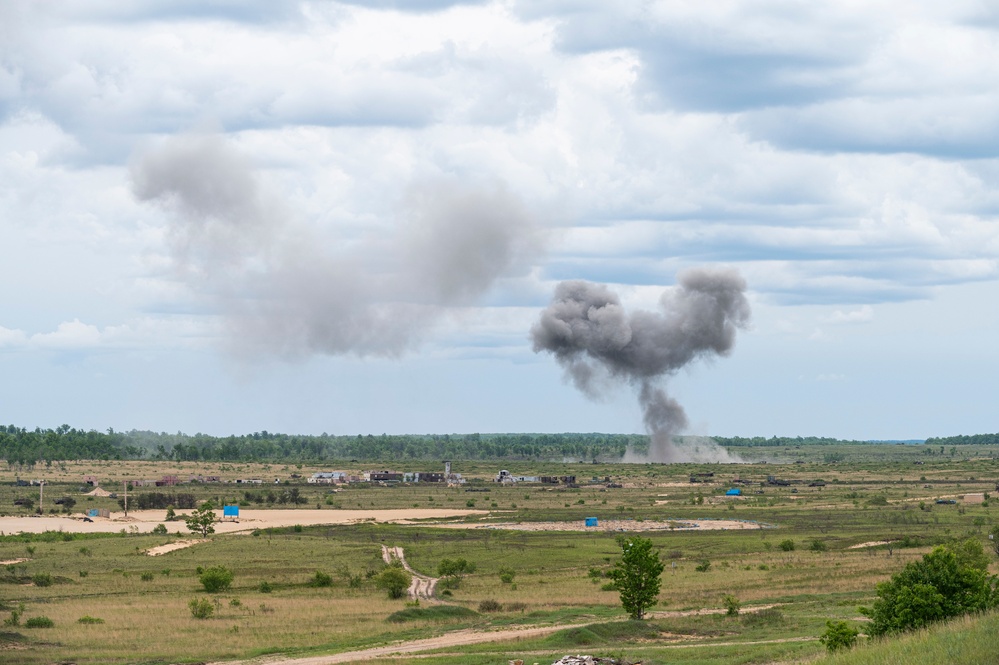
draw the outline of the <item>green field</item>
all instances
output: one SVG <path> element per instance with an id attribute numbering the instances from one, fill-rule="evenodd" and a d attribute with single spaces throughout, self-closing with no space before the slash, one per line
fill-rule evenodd
<path id="1" fill-rule="evenodd" d="M 384 468 L 385 463 L 340 462 L 322 466 L 160 462 L 68 462 L 0 472 L 0 512 L 24 515 L 37 508 L 39 487 L 15 487 L 14 479 L 46 478 L 43 512 L 60 511 L 53 499 L 72 496 L 74 514 L 95 506 L 119 510 L 115 500 L 83 496 L 82 476 L 95 473 L 107 489 L 120 488 L 124 479 L 196 474 L 266 478 L 267 484 L 252 487 L 210 484 L 131 490 L 132 498 L 143 492 L 174 491 L 255 508 L 293 507 L 327 511 L 352 508 L 475 507 L 491 514 L 468 522 L 495 523 L 628 519 L 636 523 L 699 518 L 756 521 L 760 529 L 645 532 L 667 562 L 660 599 L 647 622 L 629 622 L 605 576 L 620 552 L 613 531 L 542 532 L 375 524 L 273 529 L 214 537 L 208 542 L 152 558 L 143 552 L 188 534 L 182 522 L 171 522 L 166 537 L 125 532 L 87 537 L 59 533 L 0 537 L 0 561 L 26 560 L 0 567 L 0 618 L 25 605 L 19 624 L 0 627 L 0 663 L 176 663 L 242 659 L 269 654 L 304 655 L 342 652 L 467 630 L 551 626 L 555 631 L 535 637 L 446 648 L 428 658 L 385 658 L 383 662 L 460 663 L 550 662 L 566 653 L 587 653 L 649 663 L 749 663 L 810 662 L 825 652 L 817 640 L 828 619 L 845 619 L 864 629 L 857 607 L 873 601 L 875 585 L 940 543 L 969 536 L 983 540 L 997 521 L 995 501 L 965 502 L 966 494 L 999 494 L 999 449 L 993 446 L 938 447 L 890 445 L 792 446 L 738 450 L 756 463 L 736 465 L 650 465 L 495 462 L 455 463 L 469 484 L 452 488 L 424 485 L 350 486 L 336 492 L 304 481 L 315 470 Z M 388 599 L 370 577 L 382 567 L 381 545 L 403 547 L 412 568 L 432 576 L 441 559 L 463 557 L 477 566 L 455 590 L 419 606 Z M 501 466 L 516 474 L 576 475 L 579 487 L 499 486 L 491 480 Z M 236 572 L 232 588 L 224 594 L 205 594 L 196 569 L 221 565 Z M 215 608 L 212 619 L 194 619 L 187 603 L 206 597 Z M 743 604 L 739 615 L 694 613 L 699 610 L 720 610 L 729 593 Z M 333 576 L 330 588 L 311 585 L 317 570 Z M 28 629 L 26 619 L 47 616 L 54 626 Z M 436 463 L 406 463 L 405 470 L 438 471 Z M 741 498 L 723 496 L 736 479 L 743 481 Z M 14 499 L 33 498 L 34 508 L 14 507 Z M 515 571 L 512 583 L 500 581 L 501 568 Z M 766 485 L 768 475 L 788 481 L 789 485 Z M 690 483 L 691 474 L 707 474 L 708 482 Z M 293 488 L 304 503 L 287 502 Z M 605 476 L 623 487 L 606 488 Z"/>

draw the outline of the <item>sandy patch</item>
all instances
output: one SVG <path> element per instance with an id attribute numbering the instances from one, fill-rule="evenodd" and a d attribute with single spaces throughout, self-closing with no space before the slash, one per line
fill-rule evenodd
<path id="1" fill-rule="evenodd" d="M 179 541 L 148 549 L 145 553 L 149 556 L 157 556 L 178 550 L 187 548 L 200 543 L 207 542 L 207 540 L 201 539 L 196 539 L 194 540 L 187 540 Z"/>
<path id="2" fill-rule="evenodd" d="M 734 520 L 696 519 L 678 519 L 676 520 L 650 521 L 620 520 L 599 520 L 597 527 L 586 527 L 584 521 L 558 522 L 534 522 L 481 524 L 471 523 L 457 523 L 434 525 L 441 528 L 496 529 L 522 531 L 622 531 L 629 532 L 667 530 L 677 531 L 698 530 L 733 530 L 775 528 L 773 525 L 758 522 Z"/>
<path id="3" fill-rule="evenodd" d="M 708 615 L 717 615 L 727 613 L 727 608 L 703 608 L 705 609 L 674 611 L 650 611 L 645 615 L 650 618 L 667 618 Z M 778 604 L 768 604 L 766 605 L 747 606 L 740 609 L 740 613 L 752 613 L 781 606 Z"/>
<path id="4" fill-rule="evenodd" d="M 29 561 L 29 558 L 19 558 L 13 559 L 8 560 L 0 561 L 0 566 L 13 565 Z"/>
<path id="5" fill-rule="evenodd" d="M 271 527 L 304 526 L 346 524 L 369 521 L 394 523 L 409 520 L 450 519 L 473 515 L 486 515 L 485 510 L 432 509 L 347 510 L 327 509 L 305 509 L 269 510 L 244 509 L 241 513 L 238 521 L 220 521 L 215 526 L 216 533 L 231 533 Z M 165 522 L 165 510 L 147 510 L 143 511 L 130 511 L 127 518 L 120 514 L 107 518 L 94 517 L 90 523 L 78 517 L 52 516 L 0 517 L 0 534 L 25 533 L 41 533 L 45 531 L 60 531 L 76 533 L 112 533 L 124 530 L 142 533 L 150 532 L 159 524 L 165 524 L 170 532 L 189 533 L 183 521 Z M 217 517 L 221 519 L 221 511 L 216 511 Z"/>
<path id="6" fill-rule="evenodd" d="M 890 544 L 891 541 L 881 540 L 883 541 L 871 541 L 858 544 L 849 547 L 846 549 L 860 549 L 870 547 Z"/>

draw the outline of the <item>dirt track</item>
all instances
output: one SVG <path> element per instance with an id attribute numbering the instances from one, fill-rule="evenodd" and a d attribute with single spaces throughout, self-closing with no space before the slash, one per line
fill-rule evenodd
<path id="1" fill-rule="evenodd" d="M 483 643 L 539 637 L 568 628 L 584 625 L 591 622 L 550 626 L 483 631 L 466 630 L 457 631 L 436 637 L 330 655 L 293 658 L 276 657 L 243 661 L 221 661 L 209 665 L 330 665 L 356 662 L 381 658 L 403 657 L 425 651 Z M 725 613 L 725 608 L 651 613 L 648 616 L 680 616 Z M 749 643 L 755 644 L 818 640 L 815 636 L 804 638 L 787 638 Z M 726 643 L 708 643 L 700 644 L 685 641 L 668 646 L 674 647 L 724 645 L 741 644 L 736 642 Z M 767 605 L 742 608 L 744 612 L 770 608 L 775 605 Z"/>
<path id="2" fill-rule="evenodd" d="M 433 599 L 438 578 L 434 578 L 423 575 L 413 570 L 405 560 L 403 548 L 399 547 L 388 547 L 382 544 L 382 557 L 386 564 L 390 564 L 394 559 L 400 561 L 404 569 L 408 571 L 412 576 L 412 581 L 408 591 L 410 599 L 424 599 L 428 600 Z"/>

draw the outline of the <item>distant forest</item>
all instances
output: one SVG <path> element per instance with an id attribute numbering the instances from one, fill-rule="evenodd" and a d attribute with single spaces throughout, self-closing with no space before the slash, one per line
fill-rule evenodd
<path id="1" fill-rule="evenodd" d="M 487 459 L 611 461 L 622 457 L 629 448 L 639 452 L 647 452 L 649 441 L 646 435 L 583 433 L 546 434 L 340 435 L 293 435 L 262 432 L 237 436 L 218 437 L 202 434 L 172 434 L 133 430 L 128 432 L 80 430 L 63 425 L 55 429 L 29 429 L 0 425 L 0 457 L 12 465 L 30 466 L 43 462 L 91 459 L 131 459 L 193 461 L 271 461 L 316 462 L 327 460 L 483 460 Z M 815 445 L 861 445 L 869 442 L 817 437 L 775 437 L 713 437 L 714 442 L 726 447 Z M 927 439 L 928 445 L 998 444 L 998 433 Z"/>

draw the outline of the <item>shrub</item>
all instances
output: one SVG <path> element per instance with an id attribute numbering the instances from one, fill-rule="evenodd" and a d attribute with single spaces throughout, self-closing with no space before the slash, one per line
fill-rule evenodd
<path id="1" fill-rule="evenodd" d="M 24 604 L 20 603 L 17 609 L 12 610 L 9 618 L 4 620 L 4 626 L 13 626 L 15 627 L 20 625 L 20 620 L 25 608 Z"/>
<path id="2" fill-rule="evenodd" d="M 188 605 L 193 617 L 199 619 L 206 619 L 212 617 L 214 613 L 214 607 L 212 602 L 205 598 L 194 598 L 189 601 Z"/>
<path id="3" fill-rule="evenodd" d="M 497 612 L 502 609 L 502 605 L 494 599 L 486 599 L 481 601 L 478 607 L 479 612 L 485 613 L 492 612 Z"/>
<path id="4" fill-rule="evenodd" d="M 141 574 L 140 579 L 146 582 L 154 580 L 154 573 L 150 571 L 146 571 Z"/>
<path id="5" fill-rule="evenodd" d="M 262 581 L 257 589 L 262 593 L 272 593 L 272 587 L 270 583 L 266 581 Z"/>
<path id="6" fill-rule="evenodd" d="M 54 627 L 54 623 L 50 618 L 43 616 L 36 617 L 32 617 L 26 620 L 25 625 L 26 628 L 50 628 Z"/>
<path id="7" fill-rule="evenodd" d="M 210 593 L 217 593 L 229 589 L 234 578 L 233 572 L 223 566 L 216 566 L 205 570 L 200 574 L 199 579 L 205 590 Z"/>
<path id="8" fill-rule="evenodd" d="M 741 603 L 733 594 L 728 594 L 723 598 L 723 603 L 726 608 L 726 614 L 729 616 L 736 616 L 740 613 Z"/>
<path id="9" fill-rule="evenodd" d="M 94 617 L 87 615 L 85 615 L 77 620 L 77 623 L 84 624 L 102 624 L 106 622 L 101 618 Z"/>
<path id="10" fill-rule="evenodd" d="M 166 526 L 163 524 L 159 524 L 152 529 L 152 534 L 157 535 L 167 535 L 168 531 Z"/>
<path id="11" fill-rule="evenodd" d="M 994 607 L 999 601 L 999 597 L 985 567 L 987 563 L 980 542 L 972 539 L 955 545 L 938 547 L 918 561 L 910 562 L 888 581 L 877 585 L 878 598 L 871 608 L 860 608 L 861 613 L 872 619 L 866 632 L 873 637 L 920 628 L 932 622 Z"/>
<path id="12" fill-rule="evenodd" d="M 826 630 L 819 638 L 821 643 L 831 652 L 843 649 L 850 649 L 855 645 L 859 631 L 851 626 L 845 621 L 830 621 L 826 621 Z"/>
<path id="13" fill-rule="evenodd" d="M 811 542 L 809 549 L 815 552 L 824 552 L 828 550 L 826 543 L 818 539 L 816 539 Z"/>
<path id="14" fill-rule="evenodd" d="M 411 574 L 402 568 L 397 566 L 388 566 L 375 578 L 377 587 L 387 590 L 389 598 L 394 599 L 402 598 L 411 584 L 412 578 Z"/>
<path id="15" fill-rule="evenodd" d="M 32 578 L 32 582 L 35 586 L 42 587 L 47 587 L 52 585 L 53 581 L 52 576 L 48 573 L 36 573 Z"/>
<path id="16" fill-rule="evenodd" d="M 312 586 L 317 587 L 331 587 L 333 583 L 333 578 L 330 574 L 317 570 L 309 584 Z"/>
<path id="17" fill-rule="evenodd" d="M 707 572 L 711 566 L 711 562 L 705 559 L 700 562 L 694 569 L 698 572 Z"/>
<path id="18" fill-rule="evenodd" d="M 789 539 L 785 539 L 778 544 L 779 549 L 786 552 L 793 551 L 795 550 L 795 544 L 793 540 Z"/>
<path id="19" fill-rule="evenodd" d="M 499 570 L 499 575 L 501 582 L 506 583 L 512 583 L 515 577 L 515 572 L 513 569 L 506 567 L 501 567 Z"/>

